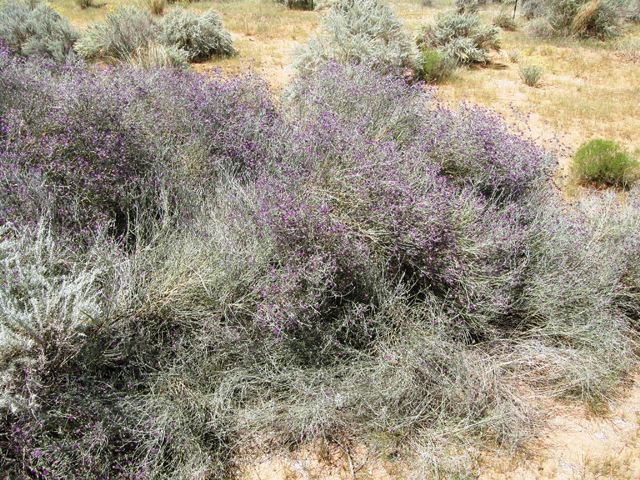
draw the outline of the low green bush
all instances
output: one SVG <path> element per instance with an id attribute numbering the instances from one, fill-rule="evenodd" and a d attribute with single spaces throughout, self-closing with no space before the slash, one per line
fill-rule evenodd
<path id="1" fill-rule="evenodd" d="M 627 188 L 637 181 L 640 176 L 640 165 L 636 157 L 616 142 L 602 139 L 598 139 L 587 142 L 580 147 L 573 157 L 572 173 L 577 183 L 585 185 L 596 183 Z"/>
<path id="2" fill-rule="evenodd" d="M 416 77 L 428 83 L 437 83 L 445 81 L 451 77 L 457 66 L 456 61 L 433 49 L 424 49 L 418 56 L 417 60 Z"/>
<path id="3" fill-rule="evenodd" d="M 525 84 L 531 87 L 535 87 L 539 86 L 544 70 L 540 65 L 534 64 L 521 64 L 518 69 L 519 77 L 523 80 Z"/>

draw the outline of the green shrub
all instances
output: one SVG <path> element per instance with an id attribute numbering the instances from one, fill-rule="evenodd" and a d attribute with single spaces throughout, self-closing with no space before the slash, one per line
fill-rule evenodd
<path id="1" fill-rule="evenodd" d="M 94 6 L 93 1 L 94 0 L 76 0 L 76 3 L 81 9 L 85 9 Z"/>
<path id="2" fill-rule="evenodd" d="M 445 56 L 453 60 L 459 65 L 475 63 L 486 63 L 487 59 L 486 55 L 489 50 L 500 50 L 499 28 L 492 26 L 483 26 L 478 15 L 466 14 L 451 14 L 443 17 L 435 24 L 424 27 L 417 41 L 420 48 L 435 48 Z"/>
<path id="3" fill-rule="evenodd" d="M 62 63 L 74 57 L 73 46 L 79 35 L 66 19 L 48 4 L 37 2 L 15 1 L 0 3 L 0 37 L 9 47 L 13 54 L 27 57 L 38 54 L 46 57 L 57 63 Z"/>
<path id="4" fill-rule="evenodd" d="M 85 58 L 110 58 L 118 60 L 125 60 L 139 48 L 148 48 L 155 40 L 157 26 L 149 13 L 130 7 L 118 7 L 107 15 L 103 21 L 99 23 L 94 22 L 89 24 L 80 40 L 76 44 L 76 51 Z"/>
<path id="5" fill-rule="evenodd" d="M 640 177 L 639 163 L 636 157 L 614 141 L 598 139 L 587 142 L 580 147 L 573 158 L 573 163 L 571 168 L 573 176 L 578 183 L 583 185 L 597 183 L 625 188 L 629 187 Z"/>
<path id="6" fill-rule="evenodd" d="M 451 57 L 444 55 L 439 51 L 432 49 L 425 49 L 417 56 L 416 77 L 429 83 L 438 83 L 446 80 L 451 77 L 457 66 L 456 62 Z"/>
<path id="7" fill-rule="evenodd" d="M 531 87 L 535 87 L 539 86 L 542 77 L 545 70 L 540 66 L 536 64 L 521 64 L 518 69 L 519 76 L 523 80 L 525 84 Z"/>
<path id="8" fill-rule="evenodd" d="M 180 8 L 174 8 L 165 17 L 162 23 L 160 38 L 165 45 L 181 49 L 188 53 L 189 61 L 199 61 L 206 60 L 214 55 L 227 56 L 234 55 L 234 51 L 230 34 L 223 28 L 221 19 L 217 13 L 212 9 L 207 10 L 204 14 L 200 15 L 194 12 Z"/>
<path id="9" fill-rule="evenodd" d="M 376 0 L 337 0 L 321 19 L 318 30 L 296 53 L 295 66 L 298 71 L 304 74 L 312 72 L 328 61 L 335 61 L 341 63 L 353 62 L 366 65 L 382 72 L 395 71 L 413 67 L 414 48 L 409 36 L 403 27 L 401 21 L 390 7 Z"/>

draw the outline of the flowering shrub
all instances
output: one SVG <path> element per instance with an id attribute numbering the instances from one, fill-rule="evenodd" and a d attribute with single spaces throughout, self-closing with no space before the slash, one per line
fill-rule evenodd
<path id="1" fill-rule="evenodd" d="M 432 92 L 364 65 L 331 63 L 291 82 L 276 109 L 263 83 L 254 77 L 220 78 L 171 70 L 118 68 L 90 71 L 10 58 L 0 50 L 0 123 L 2 174 L 0 249 L 0 448 L 4 470 L 15 476 L 178 478 L 228 475 L 235 448 L 262 434 L 283 445 L 373 432 L 386 439 L 409 438 L 416 457 L 428 456 L 417 439 L 429 439 L 437 451 L 439 439 L 459 430 L 517 445 L 532 424 L 509 375 L 592 403 L 604 398 L 633 363 L 633 332 L 640 310 L 638 255 L 640 211 L 635 190 L 624 207 L 609 199 L 590 197 L 575 207 L 561 204 L 549 182 L 555 159 L 487 110 L 464 104 L 454 110 L 436 101 Z"/>
<path id="2" fill-rule="evenodd" d="M 95 230 L 100 223 L 115 222 L 115 228 L 122 234 L 135 211 L 146 209 L 145 215 L 154 216 L 160 201 L 159 193 L 162 185 L 167 184 L 177 188 L 180 182 L 200 184 L 225 171 L 239 173 L 266 156 L 268 152 L 251 142 L 254 135 L 268 135 L 273 116 L 263 86 L 252 80 L 226 82 L 220 78 L 209 81 L 199 76 L 166 70 L 148 74 L 125 69 L 88 71 L 74 68 L 56 69 L 41 63 L 15 61 L 6 57 L 0 70 L 0 83 L 6 99 L 0 112 L 0 134 L 5 141 L 1 152 L 3 189 L 0 222 L 35 223 L 43 215 L 50 214 L 55 225 L 70 233 Z M 197 135 L 190 125 L 195 119 L 199 119 Z M 256 123 L 263 126 L 263 132 L 252 128 Z M 176 94 L 166 95 L 167 89 L 175 89 Z"/>

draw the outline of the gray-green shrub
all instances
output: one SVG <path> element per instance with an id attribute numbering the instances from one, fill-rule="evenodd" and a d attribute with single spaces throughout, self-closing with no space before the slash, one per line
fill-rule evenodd
<path id="1" fill-rule="evenodd" d="M 417 41 L 419 48 L 434 48 L 460 65 L 475 63 L 486 63 L 488 50 L 499 50 L 500 46 L 499 31 L 498 27 L 482 25 L 479 16 L 472 14 L 449 14 L 439 19 L 436 24 L 423 27 Z"/>
<path id="2" fill-rule="evenodd" d="M 541 80 L 544 72 L 544 68 L 539 65 L 535 64 L 529 64 L 523 63 L 518 66 L 518 74 L 525 84 L 531 87 L 535 87 L 539 86 Z"/>
<path id="3" fill-rule="evenodd" d="M 132 7 L 120 6 L 105 16 L 103 21 L 90 23 L 86 28 L 80 40 L 76 43 L 75 50 L 85 58 L 108 58 L 118 60 L 125 60 L 138 49 L 148 48 L 155 40 L 157 36 L 157 25 L 149 13 Z"/>
<path id="4" fill-rule="evenodd" d="M 581 37 L 610 38 L 620 35 L 620 21 L 622 17 L 620 11 L 613 0 L 552 0 L 548 1 L 534 0 L 528 0 L 523 5 L 522 10 L 525 17 L 529 19 L 542 19 L 546 20 L 556 36 L 565 36 L 572 35 Z"/>
<path id="5" fill-rule="evenodd" d="M 295 67 L 300 73 L 307 74 L 319 68 L 330 60 L 342 63 L 353 62 L 371 67 L 379 71 L 386 72 L 392 71 L 398 73 L 402 70 L 413 67 L 414 47 L 408 34 L 404 29 L 401 21 L 390 7 L 377 0 L 338 0 L 332 4 L 329 10 L 321 19 L 318 31 L 302 46 L 296 50 Z"/>
<path id="6" fill-rule="evenodd" d="M 220 16 L 212 8 L 201 14 L 186 9 L 174 8 L 165 15 L 160 28 L 160 41 L 168 46 L 177 48 L 187 52 L 189 61 L 199 61 L 206 60 L 214 55 L 229 56 L 235 54 L 230 34 L 223 28 Z"/>
<path id="7" fill-rule="evenodd" d="M 48 4 L 39 2 L 29 2 L 21 0 L 11 0 L 0 3 L 0 41 L 8 45 L 12 53 L 26 57 L 38 54 L 46 57 L 57 63 L 62 63 L 71 60 L 75 57 L 73 47 L 79 36 L 70 23 Z"/>

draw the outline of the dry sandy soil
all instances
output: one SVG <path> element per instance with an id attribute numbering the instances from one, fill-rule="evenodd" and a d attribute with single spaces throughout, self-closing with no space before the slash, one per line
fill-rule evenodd
<path id="1" fill-rule="evenodd" d="M 549 405 L 547 425 L 538 432 L 536 440 L 529 445 L 526 453 L 514 456 L 484 452 L 476 455 L 476 471 L 473 477 L 479 480 L 529 480 L 620 479 L 629 480 L 640 479 L 640 375 L 629 382 L 628 388 L 606 414 L 590 415 L 582 406 L 558 404 Z M 395 462 L 373 455 L 364 448 L 321 442 L 310 448 L 285 454 L 270 455 L 265 454 L 246 461 L 243 467 L 243 478 L 247 480 L 322 480 L 378 479 L 383 480 L 395 480 L 412 475 L 400 460 Z"/>

